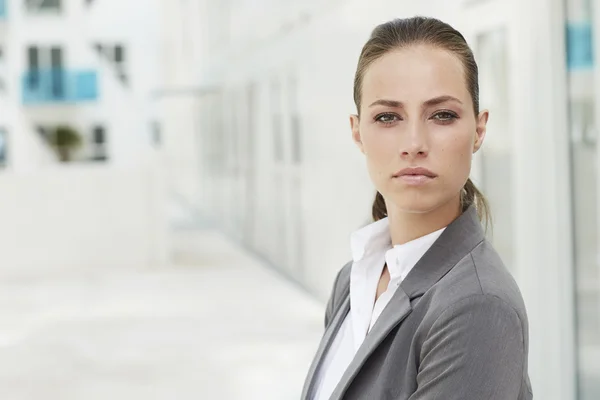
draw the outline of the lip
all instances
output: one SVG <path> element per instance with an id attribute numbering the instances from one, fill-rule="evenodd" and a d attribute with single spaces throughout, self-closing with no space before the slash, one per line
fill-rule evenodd
<path id="1" fill-rule="evenodd" d="M 425 168 L 421 167 L 408 167 L 410 168 L 405 168 L 399 171 L 392 176 L 395 178 L 402 177 L 419 176 L 423 176 L 429 178 L 433 178 L 437 177 L 437 175 L 431 171 Z"/>
<path id="2" fill-rule="evenodd" d="M 400 180 L 407 185 L 416 186 L 424 185 L 433 180 L 438 176 L 431 171 L 425 168 L 419 167 L 412 167 L 403 169 L 394 174 L 393 177 Z"/>

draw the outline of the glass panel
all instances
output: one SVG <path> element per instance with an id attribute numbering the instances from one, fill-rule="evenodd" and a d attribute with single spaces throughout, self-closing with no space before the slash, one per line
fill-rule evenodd
<path id="1" fill-rule="evenodd" d="M 513 159 L 513 142 L 510 124 L 508 81 L 507 38 L 505 28 L 484 32 L 476 38 L 476 57 L 479 64 L 480 77 L 480 110 L 488 109 L 490 114 L 486 135 L 483 146 L 480 151 L 482 191 L 489 201 L 492 215 L 492 224 L 488 229 L 488 235 L 508 268 L 514 273 L 513 213 L 513 181 L 512 177 Z"/>
<path id="2" fill-rule="evenodd" d="M 93 131 L 93 142 L 96 144 L 104 144 L 105 142 L 105 131 L 104 127 L 100 126 L 96 126 Z"/>
<path id="3" fill-rule="evenodd" d="M 258 247 L 253 234 L 254 230 L 254 217 L 257 212 L 255 204 L 256 167 L 255 154 L 255 145 L 257 132 L 256 127 L 256 116 L 260 108 L 258 101 L 256 83 L 250 83 L 246 88 L 246 110 L 245 121 L 247 142 L 245 148 L 246 156 L 244 170 L 246 186 L 245 187 L 245 196 L 246 200 L 245 209 L 245 239 L 247 244 L 253 248 Z"/>
<path id="4" fill-rule="evenodd" d="M 284 159 L 283 134 L 283 127 L 281 87 L 277 81 L 273 81 L 271 85 L 271 99 L 272 121 L 272 132 L 273 138 L 274 160 L 281 163 Z"/>
<path id="5" fill-rule="evenodd" d="M 291 240 L 288 241 L 288 258 L 293 275 L 299 280 L 303 279 L 304 253 L 304 243 L 303 239 L 304 229 L 304 217 L 302 196 L 303 192 L 303 186 L 302 171 L 299 167 L 302 163 L 302 144 L 298 90 L 298 83 L 296 77 L 290 77 L 288 81 L 288 96 L 290 126 L 291 162 L 297 167 L 292 170 L 291 183 L 289 187 L 290 193 L 289 197 L 290 205 L 290 220 L 288 226 Z"/>
<path id="6" fill-rule="evenodd" d="M 65 92 L 63 77 L 64 75 L 62 70 L 63 66 L 63 57 L 62 48 L 54 47 L 50 49 L 50 59 L 52 78 L 52 90 L 53 96 L 57 98 L 61 98 L 64 96 Z"/>
<path id="7" fill-rule="evenodd" d="M 579 400 L 600 399 L 600 270 L 598 264 L 598 222 L 596 121 L 595 108 L 593 48 L 591 10 L 590 2 L 583 0 L 567 0 L 567 27 L 566 31 L 570 124 L 572 191 L 574 230 L 575 284 L 577 331 L 578 384 Z"/>
<path id="8" fill-rule="evenodd" d="M 31 89 L 37 89 L 39 82 L 39 78 L 38 69 L 40 68 L 39 55 L 39 50 L 36 46 L 32 46 L 27 48 L 27 58 L 28 70 L 30 74 L 30 79 L 28 83 Z"/>
<path id="9" fill-rule="evenodd" d="M 61 7 L 61 0 L 27 0 L 26 2 L 28 10 L 45 10 L 60 11 Z"/>
<path id="10" fill-rule="evenodd" d="M 106 131 L 104 127 L 100 125 L 93 127 L 92 144 L 93 142 L 93 159 L 96 161 L 107 161 L 106 146 Z"/>
<path id="11" fill-rule="evenodd" d="M 124 53 L 124 47 L 121 45 L 116 45 L 114 51 L 114 61 L 117 63 L 123 63 L 125 58 Z"/>
<path id="12" fill-rule="evenodd" d="M 22 81 L 22 100 L 24 104 L 37 104 L 68 101 L 69 102 L 95 101 L 99 98 L 98 87 L 98 77 L 96 71 L 74 70 L 76 71 L 43 69 L 45 70 L 33 70 L 24 74 Z"/>
<path id="13" fill-rule="evenodd" d="M 291 128 L 290 132 L 291 136 L 292 156 L 292 162 L 296 164 L 301 164 L 302 160 L 302 152 L 301 123 L 298 106 L 298 102 L 297 83 L 296 79 L 290 79 L 288 90 L 288 97 L 291 122 Z"/>
<path id="14" fill-rule="evenodd" d="M 5 129 L 0 127 L 0 167 L 5 167 L 7 163 L 7 133 Z"/>
<path id="15" fill-rule="evenodd" d="M 5 67 L 4 54 L 3 48 L 0 44 L 0 93 L 3 93 L 6 89 L 5 79 L 6 73 Z"/>
<path id="16" fill-rule="evenodd" d="M 286 235 L 285 194 L 282 189 L 286 183 L 285 169 L 284 138 L 283 102 L 284 100 L 282 84 L 275 78 L 271 82 L 270 92 L 270 102 L 272 117 L 272 139 L 274 167 L 272 171 L 273 177 L 272 184 L 269 190 L 271 191 L 271 208 L 272 212 L 269 224 L 272 228 L 273 239 L 270 253 L 272 262 L 276 265 L 282 267 L 286 266 L 285 260 L 286 250 L 285 244 L 287 239 Z"/>
<path id="17" fill-rule="evenodd" d="M 41 9 L 48 10 L 60 10 L 61 6 L 61 1 L 59 0 L 42 0 L 38 3 L 40 4 L 39 8 Z"/>

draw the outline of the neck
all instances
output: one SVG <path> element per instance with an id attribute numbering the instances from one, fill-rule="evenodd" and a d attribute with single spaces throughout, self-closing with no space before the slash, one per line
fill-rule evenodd
<path id="1" fill-rule="evenodd" d="M 393 245 L 403 244 L 443 228 L 447 226 L 461 214 L 460 197 L 458 197 L 428 212 L 409 212 L 398 208 L 391 204 L 386 205 L 388 213 L 391 239 Z"/>

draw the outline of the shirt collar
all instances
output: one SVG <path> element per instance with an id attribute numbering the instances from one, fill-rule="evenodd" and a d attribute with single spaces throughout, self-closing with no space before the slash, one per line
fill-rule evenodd
<path id="1" fill-rule="evenodd" d="M 392 247 L 389 229 L 389 219 L 386 217 L 370 224 L 352 233 L 351 238 L 351 248 L 353 261 L 358 262 L 368 254 L 385 251 L 385 257 L 390 274 L 390 278 L 403 280 L 414 266 L 439 237 L 446 228 L 445 227 L 421 237 L 406 243 Z"/>
<path id="2" fill-rule="evenodd" d="M 387 251 L 385 257 L 391 280 L 398 279 L 402 281 L 408 274 L 420 259 L 440 236 L 445 229 L 445 227 L 443 228 L 403 244 L 395 246 Z"/>
<path id="3" fill-rule="evenodd" d="M 391 240 L 389 232 L 389 221 L 387 217 L 370 224 L 354 232 L 351 236 L 351 248 L 353 261 L 358 263 L 367 253 L 382 251 L 389 249 L 391 246 Z"/>

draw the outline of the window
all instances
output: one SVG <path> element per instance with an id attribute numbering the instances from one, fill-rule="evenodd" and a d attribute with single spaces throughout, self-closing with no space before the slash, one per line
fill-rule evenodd
<path id="1" fill-rule="evenodd" d="M 283 116 L 281 100 L 281 87 L 277 82 L 273 82 L 271 86 L 271 99 L 272 121 L 272 128 L 274 156 L 275 162 L 282 162 L 284 159 L 283 125 Z"/>
<path id="2" fill-rule="evenodd" d="M 27 60 L 28 70 L 31 71 L 38 70 L 40 66 L 39 59 L 39 49 L 35 46 L 30 46 L 27 50 Z"/>
<path id="3" fill-rule="evenodd" d="M 161 145 L 161 126 L 159 122 L 153 122 L 151 125 L 151 139 L 153 144 L 157 147 Z"/>
<path id="4" fill-rule="evenodd" d="M 43 78 L 45 87 L 49 87 L 51 91 L 52 96 L 57 99 L 64 97 L 65 93 L 64 70 L 64 53 L 62 47 L 58 46 L 54 46 L 49 48 L 40 47 L 34 45 L 27 47 L 27 73 L 29 90 L 35 91 L 40 89 L 40 83 Z"/>
<path id="5" fill-rule="evenodd" d="M 5 74 L 5 70 L 4 53 L 3 48 L 4 47 L 0 46 L 0 93 L 4 92 L 6 91 Z"/>
<path id="6" fill-rule="evenodd" d="M 102 145 L 104 144 L 106 139 L 105 136 L 105 131 L 104 127 L 100 126 L 96 126 L 94 129 L 93 136 L 93 140 L 94 144 L 98 145 Z"/>
<path id="7" fill-rule="evenodd" d="M 98 125 L 93 128 L 92 137 L 92 144 L 93 160 L 98 161 L 107 161 L 106 140 L 106 132 L 105 127 L 101 125 Z"/>
<path id="8" fill-rule="evenodd" d="M 29 11 L 61 11 L 62 7 L 62 0 L 26 0 L 26 6 Z"/>
<path id="9" fill-rule="evenodd" d="M 301 126 L 301 122 L 298 107 L 298 103 L 297 82 L 294 78 L 289 81 L 289 86 L 288 90 L 291 124 L 291 130 L 292 160 L 295 164 L 300 164 L 302 161 L 302 149 Z"/>
<path id="10" fill-rule="evenodd" d="M 27 50 L 27 60 L 28 82 L 29 88 L 34 90 L 38 88 L 39 84 L 40 77 L 39 70 L 40 67 L 39 62 L 39 49 L 34 46 L 30 46 Z"/>
<path id="11" fill-rule="evenodd" d="M 116 64 L 122 64 L 124 61 L 124 49 L 122 45 L 116 45 L 114 49 L 114 60 Z"/>
<path id="12" fill-rule="evenodd" d="M 109 63 L 114 66 L 115 72 L 118 79 L 124 84 L 128 84 L 128 77 L 126 65 L 127 61 L 127 56 L 125 47 L 121 44 L 113 45 L 99 43 L 95 43 L 93 46 L 100 57 L 101 57 Z"/>
<path id="13" fill-rule="evenodd" d="M 511 115 L 508 105 L 510 104 L 507 31 L 503 28 L 482 32 L 477 38 L 476 45 L 477 56 L 480 64 L 480 99 L 481 109 L 492 109 L 494 117 L 488 122 L 485 143 L 480 152 L 482 175 L 481 189 L 488 199 L 493 213 L 493 228 L 488 231 L 489 237 L 500 254 L 508 268 L 514 273 L 518 273 L 514 268 L 515 249 L 513 241 L 514 235 L 513 211 L 514 191 L 513 169 L 514 165 L 514 153 L 512 137 L 510 133 Z"/>
<path id="14" fill-rule="evenodd" d="M 52 78 L 52 93 L 55 98 L 61 98 L 65 95 L 64 90 L 63 67 L 63 58 L 62 49 L 57 47 L 50 48 L 50 62 Z"/>
<path id="15" fill-rule="evenodd" d="M 7 164 L 7 132 L 5 128 L 1 127 L 0 128 L 0 167 L 5 167 Z"/>
<path id="16" fill-rule="evenodd" d="M 566 50 L 566 62 L 568 69 L 570 135 L 572 191 L 572 209 L 574 224 L 574 239 L 576 327 L 578 398 L 582 400 L 590 400 L 600 398 L 600 316 L 600 274 L 598 246 L 599 228 L 598 191 L 598 145 L 596 139 L 599 119 L 597 102 L 600 94 L 596 90 L 595 82 L 598 78 L 594 64 L 594 29 L 598 29 L 598 21 L 594 23 L 591 2 L 582 2 L 571 0 L 566 0 L 567 11 Z"/>
<path id="17" fill-rule="evenodd" d="M 116 45 L 114 49 L 114 61 L 119 79 L 126 85 L 128 78 L 126 71 L 126 63 L 125 50 L 122 45 Z"/>

